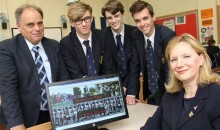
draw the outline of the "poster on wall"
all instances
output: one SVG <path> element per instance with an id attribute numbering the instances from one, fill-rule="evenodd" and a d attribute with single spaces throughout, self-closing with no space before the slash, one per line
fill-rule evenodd
<path id="1" fill-rule="evenodd" d="M 213 39 L 213 27 L 212 26 L 208 26 L 206 27 L 202 27 L 201 30 L 201 35 L 202 45 L 207 45 L 208 40 Z"/>
<path id="2" fill-rule="evenodd" d="M 213 18 L 213 8 L 211 8 L 207 9 L 201 10 L 201 19 L 204 19 Z"/>
<path id="3" fill-rule="evenodd" d="M 169 20 L 164 20 L 163 23 L 163 25 L 169 28 L 174 31 L 175 31 L 175 20 L 173 19 L 167 19 Z"/>
<path id="4" fill-rule="evenodd" d="M 186 24 L 186 17 L 184 16 L 177 16 L 176 18 L 175 16 L 176 25 Z"/>

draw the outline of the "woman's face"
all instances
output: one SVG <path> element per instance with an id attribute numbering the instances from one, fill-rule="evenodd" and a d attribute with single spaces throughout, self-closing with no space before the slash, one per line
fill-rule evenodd
<path id="1" fill-rule="evenodd" d="M 179 42 L 181 43 L 177 43 L 171 51 L 170 54 L 170 68 L 173 73 L 174 73 L 175 77 L 184 83 L 197 83 L 199 77 L 199 73 L 200 67 L 203 63 L 204 61 L 204 55 L 202 54 L 197 54 L 195 50 L 188 44 L 184 42 Z"/>

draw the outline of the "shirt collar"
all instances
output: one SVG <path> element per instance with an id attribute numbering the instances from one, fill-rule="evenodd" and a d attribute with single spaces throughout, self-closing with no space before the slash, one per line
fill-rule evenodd
<path id="1" fill-rule="evenodd" d="M 147 37 L 147 36 L 143 34 L 144 36 L 146 42 L 148 38 L 151 42 L 152 43 L 154 43 L 155 33 L 155 28 L 151 36 L 149 37 Z"/>
<path id="2" fill-rule="evenodd" d="M 92 32 L 91 32 L 89 37 L 87 38 L 89 39 L 84 39 L 80 37 L 80 36 L 76 34 L 81 44 L 84 42 L 82 41 L 89 40 L 89 43 L 93 42 L 92 41 Z"/>
<path id="3" fill-rule="evenodd" d="M 123 25 L 122 29 L 123 30 L 119 33 L 114 32 L 111 28 L 114 38 L 115 38 L 117 34 L 120 34 L 122 38 L 123 36 L 124 38 L 124 25 L 123 23 L 122 27 Z"/>
<path id="4" fill-rule="evenodd" d="M 39 48 L 43 48 L 41 41 L 37 44 L 35 45 L 34 45 L 29 41 L 26 39 L 25 40 L 26 42 L 30 51 L 31 51 L 34 46 L 38 46 Z"/>

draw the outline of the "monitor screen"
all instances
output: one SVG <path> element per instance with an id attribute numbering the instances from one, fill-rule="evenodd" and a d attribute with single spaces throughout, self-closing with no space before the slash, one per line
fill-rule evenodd
<path id="1" fill-rule="evenodd" d="M 46 84 L 46 91 L 47 95 L 51 121 L 53 130 L 73 129 L 76 130 L 88 129 L 111 122 L 123 119 L 128 117 L 128 113 L 126 104 L 120 79 L 118 74 L 114 74 L 110 75 L 92 77 L 74 80 L 58 82 Z"/>

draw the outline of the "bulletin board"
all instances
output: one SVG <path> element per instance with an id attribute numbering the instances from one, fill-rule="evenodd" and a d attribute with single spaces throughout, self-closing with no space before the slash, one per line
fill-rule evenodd
<path id="1" fill-rule="evenodd" d="M 196 38 L 198 39 L 198 29 L 197 25 L 198 25 L 197 17 L 197 13 L 196 12 L 193 12 L 185 14 L 183 12 L 182 14 L 170 15 L 169 17 L 163 18 L 159 18 L 154 22 L 160 24 L 160 25 L 164 25 L 165 22 L 167 24 L 166 20 L 167 21 L 173 21 L 173 20 L 175 21 L 173 25 L 174 26 L 171 26 L 173 22 L 170 22 L 169 27 L 171 27 L 175 29 L 171 29 L 175 31 L 177 36 L 182 34 L 183 33 L 188 33 L 192 35 Z"/>
<path id="2" fill-rule="evenodd" d="M 59 42 L 62 38 L 62 28 L 60 27 L 45 27 L 44 32 L 44 36 L 51 39 L 57 40 Z M 11 29 L 12 31 L 12 37 L 13 37 L 20 33 L 18 29 L 19 28 L 13 28 Z"/>

